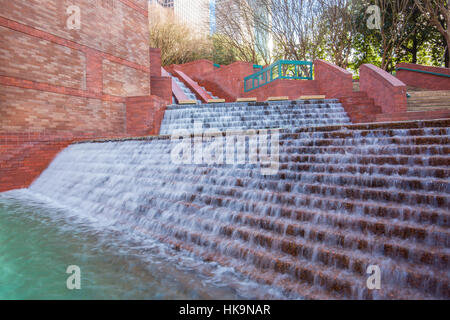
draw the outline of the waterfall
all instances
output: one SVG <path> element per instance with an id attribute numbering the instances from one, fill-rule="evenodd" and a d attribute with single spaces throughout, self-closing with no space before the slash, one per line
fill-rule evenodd
<path id="1" fill-rule="evenodd" d="M 165 114 L 161 129 L 161 134 L 171 134 L 174 130 L 181 129 L 192 129 L 194 121 L 201 121 L 204 125 L 205 129 L 213 128 L 219 130 L 233 129 L 268 128 L 288 128 L 346 124 L 351 123 L 341 104 L 336 100 L 330 99 L 316 102 L 306 101 L 297 101 L 254 103 L 234 103 L 212 104 L 197 106 L 169 106 Z"/>
<path id="2" fill-rule="evenodd" d="M 448 120 L 396 124 L 362 125 L 342 125 L 325 127 L 291 128 L 277 130 L 278 140 L 267 139 L 267 147 L 278 144 L 277 171 L 272 174 L 263 174 L 263 163 L 250 161 L 248 154 L 242 162 L 227 162 L 208 164 L 204 162 L 174 163 L 172 150 L 181 142 L 165 136 L 135 140 L 94 142 L 73 144 L 59 154 L 44 173 L 32 185 L 29 191 L 84 214 L 96 216 L 130 233 L 162 241 L 180 249 L 189 251 L 199 258 L 233 268 L 255 280 L 273 285 L 306 298 L 322 299 L 425 298 L 450 298 L 449 246 L 450 242 L 449 195 L 450 133 Z M 244 122 L 243 129 L 255 121 L 280 121 L 285 125 L 292 116 L 285 110 L 296 109 L 297 114 L 311 114 L 300 105 L 295 108 L 290 104 L 268 104 L 248 107 L 253 111 L 242 116 L 241 106 L 201 108 L 203 125 L 210 123 L 212 128 L 234 128 L 235 123 Z M 198 113 L 196 108 L 175 108 L 167 113 L 162 130 L 168 134 L 182 125 L 189 129 Z M 369 290 L 367 286 L 367 267 L 377 265 L 381 271 L 381 290 Z M 330 114 L 340 106 L 329 103 L 311 105 L 319 114 L 348 123 L 348 118 Z M 205 151 L 212 142 L 204 137 L 188 137 L 187 143 L 193 153 L 197 142 Z M 260 160 L 263 147 L 259 136 L 256 158 Z M 243 144 L 247 150 L 256 142 L 248 138 Z M 297 121 L 312 124 L 311 119 L 298 117 Z"/>

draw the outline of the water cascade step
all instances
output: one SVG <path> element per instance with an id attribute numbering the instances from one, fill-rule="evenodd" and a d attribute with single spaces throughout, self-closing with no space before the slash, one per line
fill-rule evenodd
<path id="1" fill-rule="evenodd" d="M 176 82 L 177 84 L 182 90 L 188 98 L 188 99 L 192 100 L 196 100 L 199 105 L 202 102 L 197 99 L 195 94 L 179 79 L 171 74 L 172 73 L 168 73 Z M 176 101 L 173 101 L 174 104 L 176 104 Z"/>
<path id="2" fill-rule="evenodd" d="M 215 129 L 223 131 L 230 129 L 275 128 L 303 127 L 350 123 L 348 116 L 339 101 L 335 99 L 329 100 L 309 100 L 243 103 L 226 103 L 179 107 L 181 106 L 169 106 L 165 113 L 161 128 L 161 134 L 171 134 L 174 130 L 181 129 L 193 130 L 195 122 L 201 123 L 204 129 Z"/>
<path id="3" fill-rule="evenodd" d="M 347 125 L 271 130 L 270 149 L 279 141 L 277 171 L 263 175 L 265 163 L 205 164 L 174 164 L 171 154 L 180 141 L 171 141 L 169 136 L 151 137 L 121 141 L 99 141 L 74 144 L 60 153 L 50 166 L 30 187 L 30 191 L 85 214 L 104 218 L 117 227 L 144 237 L 153 237 L 207 260 L 230 266 L 254 279 L 283 289 L 288 297 L 293 294 L 312 299 L 405 299 L 450 298 L 450 183 L 450 120 Z M 337 103 L 329 101 L 320 105 L 290 104 L 268 104 L 251 106 L 247 113 L 237 104 L 220 107 L 172 110 L 166 119 L 165 132 L 182 125 L 189 126 L 191 119 L 201 117 L 205 122 L 221 128 L 230 128 L 239 120 L 261 125 L 268 109 L 279 110 L 278 116 L 270 119 L 286 125 L 296 115 L 311 115 L 313 119 L 320 120 L 319 115 L 330 115 L 328 119 L 348 121 Z M 381 269 L 381 290 L 367 289 L 367 269 L 372 264 Z M 187 144 L 195 149 L 195 140 L 205 150 L 209 142 L 195 138 Z M 255 140 L 247 139 L 245 143 L 249 150 Z"/>

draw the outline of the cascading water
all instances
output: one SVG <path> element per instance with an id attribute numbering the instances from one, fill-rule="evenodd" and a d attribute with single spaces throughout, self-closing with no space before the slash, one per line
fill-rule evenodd
<path id="1" fill-rule="evenodd" d="M 234 129 L 307 127 L 351 123 L 339 100 L 324 100 L 318 103 L 307 101 L 270 102 L 262 103 L 237 103 L 211 104 L 200 106 L 187 106 L 183 107 L 177 106 L 169 106 L 165 114 L 161 129 L 161 134 L 171 134 L 174 130 L 181 129 L 192 129 L 195 122 L 201 122 L 204 128 L 208 129 L 212 128 L 220 130 Z"/>
<path id="2" fill-rule="evenodd" d="M 175 81 L 177 84 L 182 90 L 190 100 L 196 100 L 199 105 L 202 102 L 198 100 L 195 94 L 180 80 L 176 77 L 175 77 L 170 73 L 168 73 Z"/>
<path id="3" fill-rule="evenodd" d="M 73 144 L 60 154 L 28 190 L 34 196 L 47 199 L 81 215 L 97 217 L 125 234 L 142 239 L 155 239 L 193 254 L 197 257 L 231 267 L 250 278 L 283 290 L 285 297 L 325 298 L 450 298 L 449 246 L 450 242 L 449 182 L 450 120 L 395 124 L 286 129 L 278 131 L 279 153 L 277 171 L 269 176 L 262 173 L 263 164 L 246 162 L 241 164 L 174 164 L 172 151 L 180 142 L 164 137 L 136 140 Z M 378 266 L 382 273 L 380 290 L 367 289 L 367 268 L 372 265 Z M 167 114 L 162 130 L 167 133 L 173 129 L 170 119 L 184 119 L 185 112 L 195 118 L 192 109 L 181 109 Z M 195 150 L 195 142 L 205 151 L 210 142 L 195 137 L 187 143 Z M 213 117 L 212 124 L 223 123 L 222 129 L 234 121 L 227 119 L 222 121 Z M 269 106 L 254 110 L 263 116 Z M 323 116 L 330 109 L 315 106 Z M 222 115 L 234 117 L 235 108 Z M 215 109 L 203 109 L 202 113 L 214 113 Z M 252 143 L 249 138 L 245 144 L 249 150 Z M 258 145 L 259 156 L 264 146 Z M 275 141 L 268 139 L 268 146 Z"/>

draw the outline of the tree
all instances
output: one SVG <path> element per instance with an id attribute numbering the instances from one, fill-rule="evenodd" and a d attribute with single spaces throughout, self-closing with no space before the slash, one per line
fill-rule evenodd
<path id="1" fill-rule="evenodd" d="M 150 17 L 150 32 L 149 43 L 151 47 L 161 48 L 161 53 L 162 65 L 181 64 L 200 59 L 212 59 L 213 53 L 212 41 L 205 36 L 197 33 L 186 25 L 179 22 L 172 11 L 166 11 L 162 16 L 159 11 Z"/>
<path id="2" fill-rule="evenodd" d="M 223 65 L 227 65 L 232 63 L 236 61 L 236 55 L 232 47 L 227 45 L 230 41 L 227 36 L 222 34 L 216 33 L 211 38 L 213 45 L 213 61 L 218 64 Z"/>
<path id="3" fill-rule="evenodd" d="M 392 64 L 394 57 L 398 55 L 403 45 L 415 30 L 415 25 L 412 29 L 407 27 L 414 11 L 415 4 L 409 0 L 377 0 L 376 3 L 380 8 L 380 25 L 381 47 L 382 52 L 381 55 L 381 68 L 385 70 L 392 68 Z"/>
<path id="4" fill-rule="evenodd" d="M 446 54 L 445 63 L 446 67 L 449 67 L 450 55 L 450 2 L 447 0 L 415 0 L 415 3 L 419 9 L 425 16 L 430 23 L 440 32 L 446 43 Z"/>
<path id="5" fill-rule="evenodd" d="M 256 63 L 261 63 L 266 64 L 270 63 L 270 58 L 265 47 L 265 43 L 261 42 L 258 36 L 258 32 L 262 29 L 257 25 L 258 19 L 257 10 L 254 10 L 254 0 L 219 0 L 216 6 L 216 24 L 218 32 L 221 36 L 221 39 L 225 45 L 233 49 L 235 55 L 238 60 Z"/>
<path id="6" fill-rule="evenodd" d="M 324 47 L 324 36 L 326 27 L 323 23 L 322 16 L 323 8 L 319 2 L 314 0 L 255 0 L 260 9 L 267 13 L 267 19 L 258 19 L 258 26 L 272 35 L 276 50 L 276 55 L 285 59 L 296 60 L 313 60 L 323 57 Z"/>
<path id="7" fill-rule="evenodd" d="M 352 18 L 352 0 L 318 0 L 323 9 L 322 15 L 323 23 L 326 27 L 326 31 L 324 33 L 324 44 L 327 57 L 335 64 L 346 69 L 349 65 L 349 61 L 352 51 L 352 47 L 355 28 L 353 19 Z"/>

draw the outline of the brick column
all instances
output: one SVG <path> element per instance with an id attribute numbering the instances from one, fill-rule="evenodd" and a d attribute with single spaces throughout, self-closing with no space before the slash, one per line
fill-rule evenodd
<path id="1" fill-rule="evenodd" d="M 166 102 L 162 99 L 156 96 L 140 96 L 136 97 L 130 97 L 126 98 L 127 134 L 136 136 L 143 135 L 155 135 L 159 134 L 161 124 L 164 114 L 166 106 Z"/>
<path id="2" fill-rule="evenodd" d="M 150 77 L 161 77 L 161 49 L 157 48 L 150 48 Z"/>

